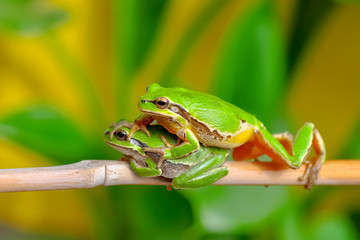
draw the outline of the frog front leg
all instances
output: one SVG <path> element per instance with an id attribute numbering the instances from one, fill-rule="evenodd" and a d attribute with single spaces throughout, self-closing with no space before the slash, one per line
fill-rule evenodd
<path id="1" fill-rule="evenodd" d="M 139 165 L 133 160 L 130 161 L 130 167 L 138 176 L 145 177 L 152 177 L 161 176 L 162 172 L 162 170 L 156 168 L 156 165 L 151 159 L 147 158 L 146 157 L 145 162 L 146 162 L 148 167 L 143 167 Z"/>
<path id="2" fill-rule="evenodd" d="M 176 158 L 180 158 L 186 156 L 199 149 L 200 145 L 199 141 L 195 134 L 189 129 L 184 129 L 186 130 L 180 130 L 177 134 L 184 142 L 177 146 L 172 148 L 171 150 L 171 154 Z"/>
<path id="3" fill-rule="evenodd" d="M 164 159 L 181 158 L 186 156 L 194 152 L 199 149 L 200 145 L 200 144 L 197 138 L 193 132 L 189 129 L 184 129 L 186 130 L 181 130 L 176 134 L 184 141 L 181 144 L 171 148 L 171 147 L 154 148 L 144 147 L 143 150 L 145 152 L 152 152 L 160 154 Z"/>
<path id="4" fill-rule="evenodd" d="M 150 115 L 146 114 L 142 114 L 133 122 L 131 127 L 130 130 L 128 137 L 128 140 L 130 140 L 134 133 L 138 130 L 140 130 L 144 132 L 150 137 L 150 135 L 149 131 L 148 131 L 146 126 L 151 124 L 154 120 L 154 118 Z"/>
<path id="5" fill-rule="evenodd" d="M 174 188 L 181 189 L 188 189 L 201 187 L 209 185 L 215 182 L 228 174 L 228 170 L 225 166 L 221 167 L 224 163 L 228 155 L 228 151 L 224 149 L 220 149 L 218 152 L 210 154 L 206 159 L 191 168 L 186 172 L 179 176 L 173 179 L 172 184 Z"/>
<path id="6" fill-rule="evenodd" d="M 125 120 L 121 120 L 112 124 L 110 127 L 110 128 L 114 128 L 110 131 L 109 139 L 111 140 L 113 137 L 115 132 L 122 127 L 126 127 L 130 129 L 130 131 L 127 137 L 127 141 L 129 141 L 133 135 L 137 130 L 140 130 L 146 133 L 149 138 L 150 136 L 150 132 L 147 130 L 146 125 L 148 125 L 155 120 L 149 115 L 143 114 L 140 117 L 134 121 L 134 123 L 130 123 Z"/>

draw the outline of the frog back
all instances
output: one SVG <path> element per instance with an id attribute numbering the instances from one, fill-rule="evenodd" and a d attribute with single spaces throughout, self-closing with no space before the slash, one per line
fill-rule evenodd
<path id="1" fill-rule="evenodd" d="M 244 121 L 254 126 L 258 124 L 259 122 L 254 116 L 236 106 L 210 94 L 187 90 L 185 91 L 180 88 L 174 88 L 172 93 L 170 94 L 169 100 L 177 106 L 177 107 L 182 108 L 181 114 L 189 121 L 190 117 L 193 124 L 203 124 L 212 129 L 224 133 L 233 133 L 238 131 Z"/>

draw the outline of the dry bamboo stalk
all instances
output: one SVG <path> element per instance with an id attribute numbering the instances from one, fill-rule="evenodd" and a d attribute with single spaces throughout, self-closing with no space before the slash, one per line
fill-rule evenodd
<path id="1" fill-rule="evenodd" d="M 11 192 L 82 188 L 90 188 L 101 185 L 166 185 L 170 182 L 155 178 L 145 178 L 137 177 L 129 168 L 127 162 L 121 161 L 95 160 L 84 160 L 77 163 L 66 165 L 50 167 L 29 168 L 7 169 L 0 170 L 0 192 Z M 229 170 L 229 174 L 214 184 L 219 185 L 303 185 L 305 182 L 300 182 L 296 179 L 304 173 L 304 167 L 297 170 L 287 169 L 276 169 L 273 164 L 264 162 L 227 162 L 226 165 Z M 360 185 L 360 160 L 330 160 L 325 163 L 320 172 L 317 185 Z"/>

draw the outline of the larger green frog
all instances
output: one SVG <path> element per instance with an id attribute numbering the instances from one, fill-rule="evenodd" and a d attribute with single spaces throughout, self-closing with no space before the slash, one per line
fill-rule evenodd
<path id="1" fill-rule="evenodd" d="M 215 96 L 182 88 L 164 88 L 154 82 L 147 89 L 146 94 L 139 99 L 138 105 L 143 114 L 134 123 L 131 129 L 130 136 L 139 129 L 147 133 L 146 126 L 155 120 L 169 131 L 184 141 L 181 145 L 164 149 L 158 149 L 158 153 L 167 156 L 172 156 L 180 158 L 199 149 L 201 143 L 205 146 L 214 146 L 224 148 L 235 148 L 233 156 L 234 160 L 243 160 L 255 158 L 261 155 L 266 154 L 278 163 L 285 163 L 293 169 L 298 169 L 305 161 L 309 164 L 306 172 L 300 180 L 308 179 L 306 185 L 309 189 L 317 178 L 318 174 L 326 155 L 325 145 L 319 133 L 312 123 L 306 123 L 298 132 L 294 142 L 290 133 L 271 135 L 264 125 L 256 117 L 234 105 L 227 102 Z M 312 146 L 315 151 L 316 157 L 306 160 Z"/>

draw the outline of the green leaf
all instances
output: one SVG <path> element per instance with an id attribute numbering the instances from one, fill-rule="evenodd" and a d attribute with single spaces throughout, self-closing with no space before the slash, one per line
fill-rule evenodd
<path id="1" fill-rule="evenodd" d="M 69 163 L 83 160 L 86 156 L 91 155 L 92 149 L 86 139 L 78 129 L 65 115 L 55 108 L 47 105 L 32 105 L 12 115 L 0 120 L 0 136 L 10 139 L 34 150 L 49 156 L 60 163 Z"/>
<path id="2" fill-rule="evenodd" d="M 13 32 L 23 35 L 28 36 L 33 36 L 42 34 L 52 29 L 56 26 L 61 23 L 67 18 L 67 14 L 62 10 L 56 8 L 46 1 L 36 0 L 0 0 L 0 31 Z"/>
<path id="3" fill-rule="evenodd" d="M 142 64 L 149 49 L 153 41 L 162 13 L 167 1 L 163 0 L 150 0 L 148 1 L 136 0 L 130 1 L 115 1 L 115 22 L 116 54 L 116 58 L 122 63 L 118 66 L 123 68 L 123 73 L 127 81 Z"/>
<path id="4" fill-rule="evenodd" d="M 254 114 L 266 124 L 267 124 L 277 116 L 277 106 L 282 95 L 285 73 L 286 70 L 284 49 L 281 30 L 279 24 L 276 19 L 275 9 L 272 1 L 261 1 L 244 16 L 241 16 L 230 29 L 223 42 L 219 54 L 217 66 L 214 75 L 215 88 L 213 92 L 218 96 Z"/>

